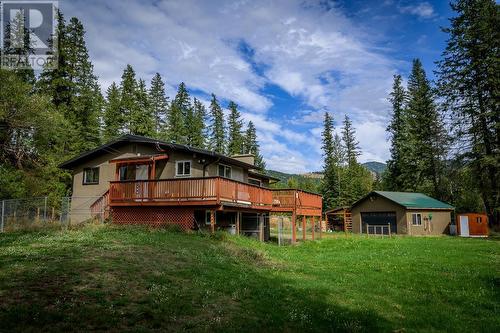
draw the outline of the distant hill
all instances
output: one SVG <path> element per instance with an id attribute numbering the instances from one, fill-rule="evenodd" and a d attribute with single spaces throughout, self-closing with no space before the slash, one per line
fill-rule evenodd
<path id="1" fill-rule="evenodd" d="M 291 174 L 277 171 L 273 170 L 266 170 L 267 174 L 273 177 L 280 179 L 282 184 L 286 184 L 290 178 L 294 178 L 298 180 L 310 179 L 315 181 L 319 183 L 323 177 L 323 173 L 318 171 L 301 174 Z M 375 174 L 381 175 L 385 171 L 386 167 L 387 167 L 385 163 L 377 162 L 368 162 L 361 164 L 364 166 L 370 171 Z"/>
<path id="2" fill-rule="evenodd" d="M 368 162 L 361 164 L 364 166 L 369 170 L 379 175 L 381 175 L 385 170 L 387 166 L 385 163 L 377 162 L 373 161 L 375 162 Z"/>

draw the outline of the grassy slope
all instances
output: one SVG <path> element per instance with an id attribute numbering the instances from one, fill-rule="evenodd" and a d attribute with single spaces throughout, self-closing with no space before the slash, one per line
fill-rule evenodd
<path id="1" fill-rule="evenodd" d="M 147 230 L 139 228 L 88 227 L 77 231 L 0 234 L 0 331 L 113 329 L 137 331 L 155 329 L 174 331 L 182 329 L 236 331 L 387 331 L 404 329 L 410 331 L 500 331 L 500 242 L 480 239 L 435 238 L 408 238 L 374 239 L 341 236 L 291 247 L 278 247 L 272 244 L 262 244 L 249 239 L 235 237 L 222 241 L 199 236 Z"/>

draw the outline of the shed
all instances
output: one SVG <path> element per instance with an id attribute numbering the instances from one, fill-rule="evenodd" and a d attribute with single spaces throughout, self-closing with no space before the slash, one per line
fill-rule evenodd
<path id="1" fill-rule="evenodd" d="M 345 207 L 340 207 L 329 210 L 324 213 L 325 217 L 326 225 L 327 230 L 332 231 L 352 231 L 352 218 L 349 206 L 343 206 Z"/>
<path id="2" fill-rule="evenodd" d="M 401 192 L 373 191 L 353 204 L 351 208 L 352 220 L 352 229 L 353 233 L 381 233 L 386 234 L 391 233 L 413 235 L 437 235 L 449 233 L 449 226 L 451 222 L 451 213 L 455 207 L 421 193 L 411 192 Z"/>
<path id="3" fill-rule="evenodd" d="M 456 216 L 457 231 L 459 236 L 464 237 L 486 237 L 489 235 L 488 222 L 488 217 L 486 214 L 474 213 L 463 213 Z"/>

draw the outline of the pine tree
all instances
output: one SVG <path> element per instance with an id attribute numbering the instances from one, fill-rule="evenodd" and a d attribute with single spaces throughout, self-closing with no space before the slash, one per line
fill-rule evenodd
<path id="1" fill-rule="evenodd" d="M 443 54 L 442 60 L 438 62 L 438 90 L 443 100 L 443 108 L 450 114 L 459 155 L 466 160 L 473 173 L 477 188 L 481 194 L 484 206 L 492 224 L 500 224 L 500 112 L 499 108 L 500 92 L 500 68 L 498 52 L 500 48 L 500 6 L 493 0 L 458 0 L 451 4 L 452 9 L 456 12 L 456 16 L 450 19 L 450 27 L 443 30 L 449 35 L 446 48 Z"/>
<path id="2" fill-rule="evenodd" d="M 353 127 L 351 121 L 346 114 L 343 124 L 342 133 L 342 139 L 344 143 L 344 147 L 346 159 L 348 165 L 357 164 L 357 158 L 360 154 L 359 149 L 359 143 L 355 137 L 355 131 Z"/>
<path id="3" fill-rule="evenodd" d="M 59 50 L 58 63 L 59 67 L 55 69 L 45 69 L 41 75 L 38 86 L 40 92 L 46 93 L 51 96 L 53 102 L 59 111 L 64 115 L 71 127 L 67 129 L 69 138 L 66 145 L 68 150 L 74 153 L 78 153 L 92 148 L 100 143 L 100 120 L 103 104 L 103 100 L 96 77 L 93 72 L 93 66 L 90 60 L 84 37 L 85 33 L 83 24 L 74 16 L 66 26 L 62 13 L 58 13 L 57 39 Z"/>
<path id="4" fill-rule="evenodd" d="M 419 190 L 425 192 L 434 197 L 442 198 L 442 192 L 443 160 L 446 150 L 446 132 L 443 125 L 441 117 L 438 112 L 434 102 L 434 94 L 426 75 L 420 60 L 415 59 L 408 82 L 408 106 L 407 110 L 408 120 L 408 134 L 410 138 L 410 151 L 408 155 L 410 159 L 410 163 L 407 167 L 406 172 L 413 176 L 412 190 Z M 411 178 L 407 176 L 406 179 Z"/>
<path id="5" fill-rule="evenodd" d="M 133 116 L 139 112 L 139 106 L 137 100 L 137 84 L 135 72 L 132 66 L 129 63 L 124 70 L 121 78 L 120 89 L 121 94 L 120 101 L 120 113 L 122 116 L 123 121 L 121 125 L 122 127 L 121 132 L 131 134 L 133 129 L 131 125 L 131 120 Z"/>
<path id="6" fill-rule="evenodd" d="M 195 147 L 201 148 L 205 148 L 205 127 L 206 109 L 202 102 L 195 98 L 194 97 L 193 106 L 193 114 L 189 134 L 190 140 L 189 144 Z"/>
<path id="7" fill-rule="evenodd" d="M 123 122 L 122 116 L 120 112 L 120 105 L 121 95 L 118 87 L 114 81 L 107 90 L 107 93 L 104 111 L 103 120 L 103 140 L 106 142 L 118 137 L 121 133 L 122 126 Z"/>
<path id="8" fill-rule="evenodd" d="M 333 133 L 334 128 L 333 117 L 327 112 L 325 112 L 324 125 L 324 129 L 322 133 L 322 146 L 324 161 L 324 177 L 321 186 L 321 191 L 323 196 L 323 200 L 325 208 L 333 208 L 337 206 L 339 197 L 340 185 L 340 167 L 336 158 L 336 148 Z"/>
<path id="9" fill-rule="evenodd" d="M 408 128 L 406 112 L 406 92 L 402 84 L 402 77 L 399 75 L 394 75 L 393 89 L 389 99 L 392 105 L 392 118 L 390 123 L 387 128 L 387 132 L 390 134 L 391 142 L 391 149 L 390 147 L 391 157 L 387 164 L 386 179 L 385 185 L 387 190 L 400 191 L 405 191 L 407 182 L 402 175 L 409 175 L 406 171 L 410 168 L 405 164 L 408 152 Z"/>
<path id="10" fill-rule="evenodd" d="M 154 77 L 152 78 L 149 93 L 150 100 L 155 122 L 155 137 L 165 138 L 166 130 L 166 126 L 168 107 L 168 98 L 165 93 L 164 83 L 159 73 L 156 73 Z"/>
<path id="11" fill-rule="evenodd" d="M 132 134 L 145 136 L 149 137 L 153 137 L 155 134 L 155 120 L 153 111 L 146 86 L 145 81 L 140 79 L 137 86 L 136 95 L 136 99 L 137 107 L 134 111 L 130 116 L 130 131 Z"/>
<path id="12" fill-rule="evenodd" d="M 209 147 L 210 149 L 223 154 L 225 153 L 225 129 L 224 116 L 223 111 L 215 95 L 213 93 L 210 105 L 210 113 L 211 123 L 209 127 Z"/>
<path id="13" fill-rule="evenodd" d="M 360 154 L 359 144 L 356 138 L 355 131 L 347 114 L 344 119 L 342 131 L 342 143 L 346 164 L 339 172 L 339 197 L 337 201 L 337 206 L 350 206 L 357 200 L 367 194 L 372 188 L 373 182 L 373 178 L 370 172 L 365 167 L 358 163 L 357 159 Z"/>
<path id="14" fill-rule="evenodd" d="M 263 170 L 265 169 L 265 162 L 262 155 L 260 153 L 260 147 L 257 140 L 256 128 L 251 120 L 248 124 L 247 129 L 245 133 L 244 144 L 244 153 L 248 153 L 254 155 L 255 160 L 254 165 Z"/>
<path id="15" fill-rule="evenodd" d="M 188 134 L 187 129 L 186 122 L 191 122 L 191 119 L 187 119 L 192 111 L 189 93 L 188 93 L 184 83 L 181 81 L 176 95 L 170 106 L 168 114 L 168 127 L 167 140 L 181 144 L 187 144 L 188 138 L 187 139 Z"/>
<path id="16" fill-rule="evenodd" d="M 346 161 L 345 153 L 341 137 L 336 133 L 333 139 L 333 155 L 332 153 L 334 163 L 339 167 L 343 165 Z"/>
<path id="17" fill-rule="evenodd" d="M 243 150 L 243 143 L 242 126 L 243 126 L 240 114 L 238 110 L 238 106 L 232 101 L 230 101 L 228 107 L 229 111 L 228 130 L 228 144 L 227 151 L 230 156 L 234 155 L 241 154 Z"/>

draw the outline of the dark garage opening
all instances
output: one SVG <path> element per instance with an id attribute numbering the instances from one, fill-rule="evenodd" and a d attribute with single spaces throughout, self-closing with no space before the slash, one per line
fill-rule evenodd
<path id="1" fill-rule="evenodd" d="M 374 233 L 376 227 L 378 233 L 383 232 L 383 234 L 389 234 L 389 229 L 384 227 L 385 228 L 377 228 L 377 226 L 388 226 L 390 223 L 390 233 L 397 233 L 397 229 L 396 214 L 395 212 L 365 212 L 361 213 L 362 227 L 361 232 L 366 234 L 367 230 L 367 224 L 368 226 L 368 230 L 370 234 Z"/>

